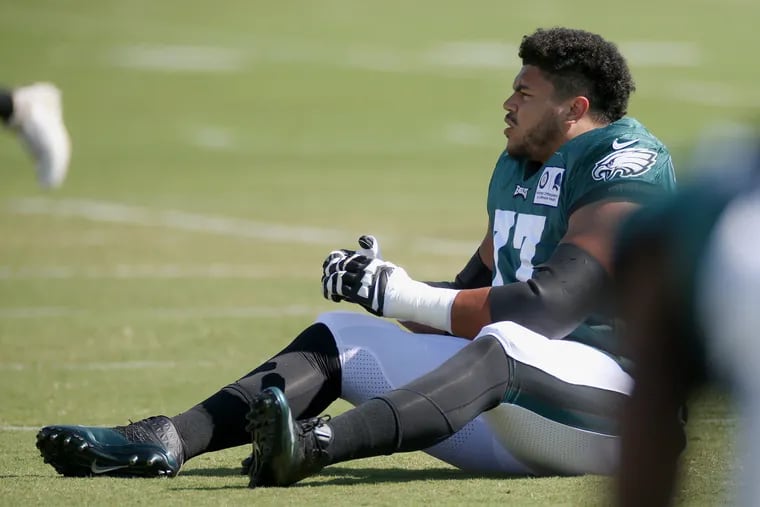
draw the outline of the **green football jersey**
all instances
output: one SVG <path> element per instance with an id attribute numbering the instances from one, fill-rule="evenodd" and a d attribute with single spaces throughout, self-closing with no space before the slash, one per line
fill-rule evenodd
<path id="1" fill-rule="evenodd" d="M 570 215 L 579 208 L 595 201 L 611 199 L 641 202 L 659 194 L 665 194 L 675 190 L 675 176 L 671 157 L 666 147 L 634 118 L 626 117 L 607 126 L 587 132 L 567 142 L 544 164 L 536 171 L 526 159 L 512 157 L 505 152 L 499 158 L 490 181 L 487 205 L 494 246 L 494 274 L 492 286 L 531 279 L 533 267 L 547 261 L 567 231 Z M 610 319 L 593 316 L 567 337 L 613 352 L 616 346 L 611 342 Z"/>

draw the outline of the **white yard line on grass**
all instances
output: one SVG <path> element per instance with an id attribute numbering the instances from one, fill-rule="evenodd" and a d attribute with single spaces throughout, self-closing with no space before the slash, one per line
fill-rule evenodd
<path id="1" fill-rule="evenodd" d="M 516 45 L 496 40 L 467 40 L 434 42 L 426 48 L 413 50 L 382 46 L 368 46 L 359 44 L 337 47 L 306 40 L 283 39 L 253 42 L 245 48 L 192 45 L 175 45 L 167 44 L 122 46 L 110 49 L 105 58 L 111 64 L 119 67 L 160 72 L 195 72 L 224 73 L 244 71 L 261 64 L 305 64 L 328 65 L 374 71 L 413 74 L 438 73 L 470 75 L 474 71 L 492 71 L 500 73 L 520 67 Z M 692 67 L 700 64 L 702 59 L 699 45 L 689 41 L 630 41 L 619 44 L 632 65 L 647 67 L 675 66 Z"/>
<path id="2" fill-rule="evenodd" d="M 304 270 L 274 269 L 270 266 L 216 264 L 206 265 L 177 265 L 173 264 L 157 265 L 138 265 L 118 264 L 113 266 L 99 267 L 64 266 L 34 266 L 6 267 L 0 266 L 0 280 L 19 280 L 40 279 L 44 280 L 87 279 L 122 279 L 126 280 L 139 279 L 278 279 L 310 279 L 314 277 L 313 270 Z"/>
<path id="3" fill-rule="evenodd" d="M 290 305 L 286 306 L 209 307 L 165 308 L 157 308 L 147 309 L 133 308 L 121 309 L 114 307 L 108 309 L 108 316 L 124 316 L 160 319 L 216 319 L 237 318 L 246 319 L 315 316 L 320 312 L 320 308 L 304 305 Z M 11 308 L 0 308 L 0 319 L 35 319 L 69 317 L 90 315 L 100 311 L 96 309 L 82 309 L 62 307 L 23 307 Z"/>
<path id="4" fill-rule="evenodd" d="M 154 227 L 162 227 L 167 229 L 211 234 L 239 238 L 294 244 L 309 244 L 333 247 L 337 245 L 352 245 L 356 240 L 355 235 L 339 230 L 333 229 L 279 224 L 236 218 L 188 212 L 176 210 L 163 210 L 112 202 L 81 199 L 66 199 L 24 198 L 9 201 L 8 209 L 13 213 L 25 215 L 39 215 L 80 218 L 92 221 Z M 435 256 L 466 256 L 471 254 L 478 245 L 474 242 L 420 237 L 410 242 L 409 247 L 413 250 Z M 393 238 L 381 237 L 386 244 L 395 243 Z"/>
<path id="5" fill-rule="evenodd" d="M 237 72 L 246 65 L 247 55 L 239 49 L 205 46 L 173 45 L 160 45 L 156 46 L 144 45 L 119 47 L 111 52 L 109 59 L 119 66 L 164 72 Z"/>
<path id="6" fill-rule="evenodd" d="M 46 370 L 90 371 L 103 371 L 172 368 L 176 367 L 177 363 L 173 361 L 118 361 L 114 362 L 59 362 L 43 365 Z M 28 370 L 35 370 L 39 367 L 39 363 L 6 363 L 0 362 L 0 371 L 11 371 L 16 372 Z M 216 366 L 216 364 L 209 361 L 200 361 L 192 363 L 193 367 L 207 367 Z"/>
<path id="7" fill-rule="evenodd" d="M 147 369 L 159 369 L 172 368 L 176 367 L 177 363 L 173 361 L 126 361 L 122 362 L 103 362 L 81 363 L 65 363 L 53 366 L 53 369 L 61 369 L 73 371 L 103 371 L 124 370 Z M 201 366 L 199 363 L 197 366 Z"/>
<path id="8" fill-rule="evenodd" d="M 321 228 L 290 226 L 235 218 L 172 210 L 159 210 L 143 207 L 112 202 L 81 199 L 50 200 L 43 198 L 25 198 L 10 201 L 9 207 L 12 212 L 19 214 L 82 218 L 90 221 L 157 227 L 179 230 L 262 240 L 275 242 L 332 245 L 356 239 L 341 231 Z"/>
<path id="9" fill-rule="evenodd" d="M 208 125 L 185 128 L 185 136 L 192 146 L 196 146 L 213 151 L 230 151 L 241 147 L 241 144 L 236 141 L 234 134 L 231 129 L 223 127 Z"/>
<path id="10" fill-rule="evenodd" d="M 668 41 L 632 41 L 620 43 L 621 52 L 631 66 L 648 67 L 663 67 L 670 68 L 697 67 L 703 63 L 703 55 L 699 45 L 692 42 Z"/>
<path id="11" fill-rule="evenodd" d="M 0 308 L 0 319 L 38 319 L 47 318 L 68 317 L 78 315 L 83 315 L 85 311 L 70 308 L 60 307 L 18 307 L 16 308 Z"/>
<path id="12" fill-rule="evenodd" d="M 501 75 L 519 68 L 520 64 L 517 54 L 517 46 L 496 40 L 469 40 L 433 42 L 427 47 L 414 50 L 382 46 L 367 46 L 358 44 L 342 47 L 336 47 L 306 40 L 285 39 L 254 41 L 246 48 L 163 44 L 123 46 L 110 49 L 105 58 L 110 65 L 131 69 L 161 72 L 219 72 L 224 73 L 249 71 L 262 64 L 296 65 L 301 64 L 333 66 L 377 72 L 442 75 L 448 77 L 468 77 L 478 73 L 495 72 Z M 630 40 L 618 44 L 633 68 L 694 68 L 710 64 L 700 44 L 694 41 L 652 40 Z M 703 93 L 699 90 L 701 83 L 668 79 L 658 84 L 659 98 L 703 105 L 744 106 L 748 99 L 753 105 L 758 103 L 757 96 L 752 89 L 736 90 L 729 96 L 715 92 Z M 235 142 L 226 131 L 212 130 L 194 134 L 194 142 L 209 149 L 222 150 L 234 148 Z"/>
<path id="13" fill-rule="evenodd" d="M 698 104 L 709 107 L 754 109 L 760 106 L 760 95 L 756 88 L 749 89 L 729 83 L 714 81 L 679 80 L 666 82 L 660 93 L 664 93 L 678 101 Z"/>
<path id="14" fill-rule="evenodd" d="M 39 431 L 42 425 L 38 426 L 22 426 L 4 425 L 0 425 L 0 431 L 13 432 L 26 432 Z"/>
<path id="15" fill-rule="evenodd" d="M 311 306 L 303 305 L 290 305 L 277 307 L 279 306 L 266 307 L 252 306 L 248 307 L 196 308 L 184 308 L 170 309 L 168 308 L 149 310 L 140 313 L 157 318 L 174 318 L 181 319 L 204 318 L 261 318 L 315 316 L 319 313 L 319 309 Z"/>

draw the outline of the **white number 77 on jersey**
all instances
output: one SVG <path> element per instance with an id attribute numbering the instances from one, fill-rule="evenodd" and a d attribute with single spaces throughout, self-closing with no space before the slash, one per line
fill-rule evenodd
<path id="1" fill-rule="evenodd" d="M 519 214 L 513 211 L 496 209 L 495 212 L 493 230 L 494 258 L 494 264 L 496 275 L 493 281 L 493 286 L 504 285 L 504 278 L 498 267 L 499 253 L 502 248 L 511 247 L 520 251 L 520 265 L 515 274 L 518 281 L 525 281 L 531 278 L 534 267 L 532 261 L 545 226 L 546 217 L 532 214 Z M 511 245 L 508 245 L 511 236 Z"/>

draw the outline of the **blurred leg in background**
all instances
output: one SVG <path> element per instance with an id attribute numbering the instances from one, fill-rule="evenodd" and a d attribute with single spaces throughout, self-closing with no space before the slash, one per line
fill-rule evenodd
<path id="1" fill-rule="evenodd" d="M 71 149 L 70 137 L 64 124 L 61 91 L 52 83 L 35 83 L 13 89 L 0 89 L 0 118 L 7 127 L 16 132 L 34 159 L 38 181 L 41 187 L 47 189 L 59 187 L 65 179 L 70 161 Z"/>

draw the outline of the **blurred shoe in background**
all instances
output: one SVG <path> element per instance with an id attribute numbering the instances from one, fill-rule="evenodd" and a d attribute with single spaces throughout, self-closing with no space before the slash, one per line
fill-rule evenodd
<path id="1" fill-rule="evenodd" d="M 56 86 L 50 83 L 35 83 L 27 86 L 16 88 L 11 92 L 13 111 L 8 123 L 10 127 L 17 131 L 35 160 L 38 182 L 42 188 L 55 188 L 60 186 L 65 179 L 70 161 L 71 147 L 69 135 L 63 121 L 63 114 L 61 92 Z"/>

